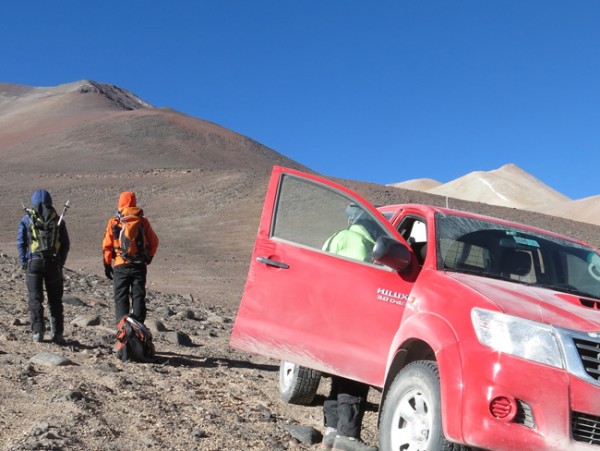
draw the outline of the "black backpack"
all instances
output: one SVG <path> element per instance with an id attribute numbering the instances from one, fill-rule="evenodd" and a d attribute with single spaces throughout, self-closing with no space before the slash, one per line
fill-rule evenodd
<path id="1" fill-rule="evenodd" d="M 58 253 L 60 247 L 59 232 L 59 217 L 54 208 L 51 206 L 40 203 L 32 209 L 28 209 L 27 211 L 31 220 L 30 233 L 31 237 L 30 246 L 30 252 L 40 254 L 44 257 L 55 257 Z"/>
<path id="2" fill-rule="evenodd" d="M 142 323 L 131 316 L 124 316 L 119 321 L 117 325 L 117 343 L 116 348 L 118 357 L 123 361 L 127 361 L 150 362 L 154 361 L 155 353 L 155 349 L 153 344 L 152 335 L 149 329 Z"/>

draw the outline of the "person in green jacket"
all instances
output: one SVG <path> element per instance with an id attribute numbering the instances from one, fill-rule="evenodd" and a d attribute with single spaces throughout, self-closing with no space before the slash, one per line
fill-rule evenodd
<path id="1" fill-rule="evenodd" d="M 375 240 L 382 232 L 381 228 L 371 219 L 363 209 L 351 203 L 346 209 L 346 215 L 348 219 L 349 227 L 339 231 L 332 235 L 324 244 L 323 250 L 360 261 L 366 261 L 370 262 Z"/>
<path id="2" fill-rule="evenodd" d="M 377 447 L 370 446 L 363 442 L 360 436 L 362 420 L 364 415 L 369 386 L 365 384 L 338 376 L 331 376 L 331 387 L 329 395 L 325 401 L 323 407 L 325 431 L 322 444 L 322 448 L 326 450 L 332 449 L 346 451 L 377 451 Z M 323 250 L 356 260 L 364 262 L 372 262 L 372 253 L 377 237 L 384 233 L 381 227 L 361 208 L 351 203 L 345 210 L 348 221 L 348 227 L 333 234 L 324 244 Z"/>

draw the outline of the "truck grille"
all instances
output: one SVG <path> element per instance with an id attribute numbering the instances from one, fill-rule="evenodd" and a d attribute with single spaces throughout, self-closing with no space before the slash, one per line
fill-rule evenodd
<path id="1" fill-rule="evenodd" d="M 572 418 L 571 423 L 573 439 L 577 441 L 595 445 L 600 445 L 600 417 L 578 412 L 572 412 Z"/>
<path id="2" fill-rule="evenodd" d="M 574 342 L 584 368 L 587 374 L 595 380 L 600 380 L 600 343 L 595 342 L 578 338 L 574 338 Z"/>

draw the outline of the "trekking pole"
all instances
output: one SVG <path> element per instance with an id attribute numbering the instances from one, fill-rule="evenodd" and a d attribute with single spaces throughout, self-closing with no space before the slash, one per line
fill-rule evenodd
<path id="1" fill-rule="evenodd" d="M 58 226 L 60 226 L 61 223 L 64 215 L 69 207 L 69 200 L 67 200 L 64 205 L 63 211 L 62 212 L 59 218 L 58 222 Z"/>
<path id="2" fill-rule="evenodd" d="M 28 208 L 24 205 L 22 201 L 20 201 L 21 204 L 23 208 L 23 210 L 27 212 L 27 213 L 31 213 L 33 210 L 29 208 Z"/>

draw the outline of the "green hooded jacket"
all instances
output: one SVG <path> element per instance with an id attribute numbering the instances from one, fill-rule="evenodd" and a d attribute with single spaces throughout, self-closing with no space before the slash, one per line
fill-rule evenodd
<path id="1" fill-rule="evenodd" d="M 372 252 L 375 242 L 363 226 L 358 224 L 352 224 L 349 228 L 337 232 L 328 239 L 323 247 L 323 250 L 350 258 L 361 261 L 371 262 Z"/>

